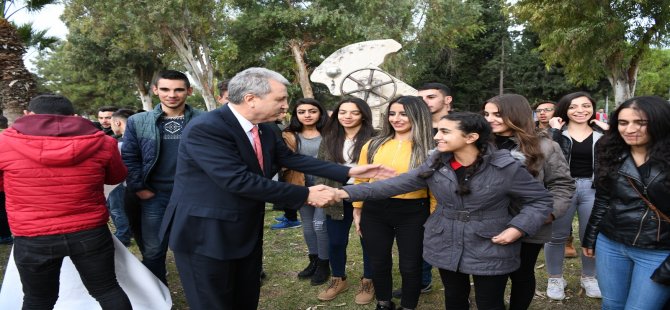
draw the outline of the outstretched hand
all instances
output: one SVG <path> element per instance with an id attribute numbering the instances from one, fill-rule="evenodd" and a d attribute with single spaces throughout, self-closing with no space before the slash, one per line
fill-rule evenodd
<path id="1" fill-rule="evenodd" d="M 353 221 L 355 225 L 355 229 L 359 237 L 363 237 L 362 234 L 360 226 L 360 224 L 362 209 L 360 208 L 353 208 Z"/>
<path id="2" fill-rule="evenodd" d="M 370 164 L 366 165 L 352 167 L 349 171 L 349 176 L 357 178 L 364 178 L 384 179 L 396 176 L 397 174 L 395 170 L 391 168 L 382 166 L 381 164 Z"/>
<path id="3" fill-rule="evenodd" d="M 309 194 L 307 200 L 307 204 L 316 207 L 324 207 L 332 203 L 339 201 L 336 194 L 336 189 L 323 185 L 318 185 L 309 187 Z"/>

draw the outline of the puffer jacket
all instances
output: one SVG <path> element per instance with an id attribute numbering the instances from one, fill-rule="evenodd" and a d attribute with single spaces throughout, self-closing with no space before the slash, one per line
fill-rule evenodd
<path id="1" fill-rule="evenodd" d="M 158 128 L 158 121 L 163 113 L 160 103 L 153 110 L 133 115 L 127 121 L 126 130 L 123 137 L 123 142 L 121 152 L 123 160 L 128 168 L 127 186 L 128 190 L 135 192 L 148 188 L 147 183 L 148 178 L 158 159 L 160 152 L 160 145 L 161 137 Z M 204 112 L 185 105 L 184 122 L 186 124 L 194 117 Z"/>
<path id="2" fill-rule="evenodd" d="M 14 235 L 29 237 L 71 233 L 107 225 L 108 217 L 103 184 L 118 184 L 126 178 L 127 171 L 121 160 L 116 140 L 100 131 L 88 120 L 80 117 L 42 114 L 25 116 L 16 120 L 15 124 L 0 135 L 0 166 L 6 194 L 6 207 L 11 230 Z"/>
<path id="3" fill-rule="evenodd" d="M 343 187 L 353 201 L 381 199 L 428 187 L 437 200 L 437 208 L 429 217 L 425 224 L 423 257 L 430 264 L 442 269 L 476 275 L 503 275 L 518 269 L 520 265 L 520 241 L 507 245 L 494 244 L 490 239 L 509 227 L 515 227 L 528 235 L 535 235 L 551 212 L 551 196 L 547 190 L 529 174 L 520 162 L 513 158 L 507 150 L 499 150 L 485 154 L 479 170 L 472 175 L 470 182 L 471 193 L 463 197 L 455 194 L 458 189 L 457 176 L 449 164 L 452 154 L 436 152 L 421 166 L 391 179 Z M 438 159 L 445 164 L 425 180 L 421 175 L 432 170 L 431 165 Z M 513 217 L 510 213 L 509 206 L 512 200 L 520 201 L 522 206 L 519 213 Z"/>
<path id="4" fill-rule="evenodd" d="M 569 167 L 564 157 L 558 144 L 541 134 L 540 144 L 544 159 L 543 165 L 535 179 L 542 183 L 549 191 L 552 195 L 553 202 L 551 215 L 552 214 L 555 220 L 565 215 L 571 204 L 571 200 L 575 190 L 575 183 L 573 178 L 571 177 Z M 542 244 L 551 241 L 552 223 L 547 223 L 534 235 L 525 237 L 522 241 L 529 243 Z M 525 156 L 519 152 L 517 146 L 511 153 L 514 157 L 525 163 Z M 513 215 L 520 212 L 520 205 L 514 200 L 510 206 Z"/>
<path id="5" fill-rule="evenodd" d="M 595 248 L 597 235 L 601 233 L 611 240 L 630 246 L 646 249 L 657 249 L 670 250 L 670 223 L 662 220 L 650 209 L 631 186 L 626 177 L 632 178 L 634 182 L 654 205 L 657 209 L 670 217 L 670 190 L 664 183 L 669 174 L 657 163 L 652 163 L 650 176 L 643 180 L 631 156 L 626 154 L 618 171 L 618 177 L 606 186 L 597 186 L 594 206 L 586 229 L 582 246 L 591 249 Z M 666 259 L 664 273 L 658 270 L 656 276 L 665 279 L 666 283 L 670 285 L 670 260 Z"/>

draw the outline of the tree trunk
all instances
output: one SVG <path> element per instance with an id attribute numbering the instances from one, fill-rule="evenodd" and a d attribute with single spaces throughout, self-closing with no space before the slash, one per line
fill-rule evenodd
<path id="1" fill-rule="evenodd" d="M 136 70 L 135 79 L 135 84 L 139 94 L 140 99 L 142 103 L 142 109 L 149 111 L 153 109 L 153 105 L 151 92 L 151 88 L 152 78 L 155 72 L 150 76 L 145 76 L 141 70 Z M 149 78 L 148 82 L 145 78 Z"/>
<path id="2" fill-rule="evenodd" d="M 292 53 L 295 59 L 298 70 L 298 77 L 302 92 L 304 98 L 314 98 L 313 91 L 309 79 L 309 75 L 308 71 L 307 66 L 304 60 L 304 51 L 301 47 L 301 44 L 296 40 L 290 40 L 289 45 Z"/>
<path id="3" fill-rule="evenodd" d="M 633 97 L 635 93 L 637 72 L 637 67 L 633 68 L 630 68 L 626 70 L 612 70 L 608 79 L 614 91 L 615 102 L 615 106 L 619 105 L 625 101 Z"/>
<path id="4" fill-rule="evenodd" d="M 163 30 L 170 38 L 174 45 L 177 52 L 188 72 L 194 79 L 195 87 L 200 90 L 206 104 L 207 110 L 212 110 L 216 108 L 216 101 L 214 96 L 213 81 L 213 67 L 210 58 L 210 50 L 208 44 L 199 44 L 194 48 L 189 40 L 189 36 L 185 29 L 176 30 L 165 26 Z"/>
<path id="5" fill-rule="evenodd" d="M 17 37 L 16 31 L 12 25 L 4 18 L 0 18 L 0 67 L 2 70 L 0 77 L 0 105 L 3 115 L 7 117 L 10 125 L 19 117 L 23 115 L 23 110 L 27 109 L 28 104 L 35 92 L 36 84 L 32 75 L 25 67 L 22 56 L 25 52 L 25 48 Z"/>

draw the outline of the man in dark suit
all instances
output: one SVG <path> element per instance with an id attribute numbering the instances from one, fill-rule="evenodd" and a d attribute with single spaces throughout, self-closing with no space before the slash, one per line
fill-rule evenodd
<path id="1" fill-rule="evenodd" d="M 335 194 L 324 186 L 302 187 L 270 180 L 279 166 L 343 182 L 351 176 L 390 176 L 394 172 L 378 165 L 350 168 L 292 153 L 264 122 L 275 121 L 288 107 L 286 86 L 290 83 L 278 73 L 264 68 L 250 68 L 237 74 L 229 83 L 229 104 L 194 119 L 186 128 L 180 145 L 173 193 L 160 232 L 169 238 L 169 245 L 173 252 L 190 309 L 256 309 L 258 304 L 262 258 L 263 219 L 266 202 L 281 202 L 291 205 L 311 204 L 319 206 L 335 200 Z"/>

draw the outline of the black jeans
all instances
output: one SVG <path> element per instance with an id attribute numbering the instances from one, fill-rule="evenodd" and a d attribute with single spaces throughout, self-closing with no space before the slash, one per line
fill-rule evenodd
<path id="1" fill-rule="evenodd" d="M 475 290 L 475 298 L 478 310 L 505 310 L 504 299 L 504 293 L 507 281 L 508 274 L 503 275 L 485 276 L 473 275 Z M 462 273 L 439 269 L 440 275 L 444 286 L 445 304 L 445 309 L 452 309 L 465 310 L 470 309 L 468 298 L 470 293 L 470 275 Z"/>
<path id="2" fill-rule="evenodd" d="M 8 224 L 8 220 L 5 205 L 5 193 L 1 191 L 0 192 L 0 238 L 4 238 L 11 237 L 11 232 Z"/>
<path id="3" fill-rule="evenodd" d="M 129 299 L 117 281 L 114 265 L 114 247 L 110 232 L 107 226 L 66 234 L 32 237 L 15 237 L 14 257 L 23 287 L 24 296 L 23 309 L 52 309 L 58 299 L 61 267 L 64 256 L 69 256 L 78 271 L 84 285 L 92 296 L 98 301 L 103 309 L 132 309 Z"/>
<path id="4" fill-rule="evenodd" d="M 522 242 L 520 254 L 521 262 L 520 268 L 510 274 L 511 283 L 510 310 L 524 310 L 529 308 L 535 293 L 536 284 L 535 271 L 535 264 L 540 251 L 543 248 L 544 244 L 538 244 Z"/>
<path id="5" fill-rule="evenodd" d="M 392 297 L 392 248 L 394 239 L 396 240 L 399 254 L 399 268 L 402 279 L 402 296 L 401 305 L 406 308 L 415 309 L 420 295 L 424 224 L 429 214 L 429 199 L 389 199 L 375 201 L 366 201 L 363 207 L 360 223 L 365 250 L 369 256 L 373 273 L 372 277 L 377 300 L 382 301 L 390 301 Z"/>

